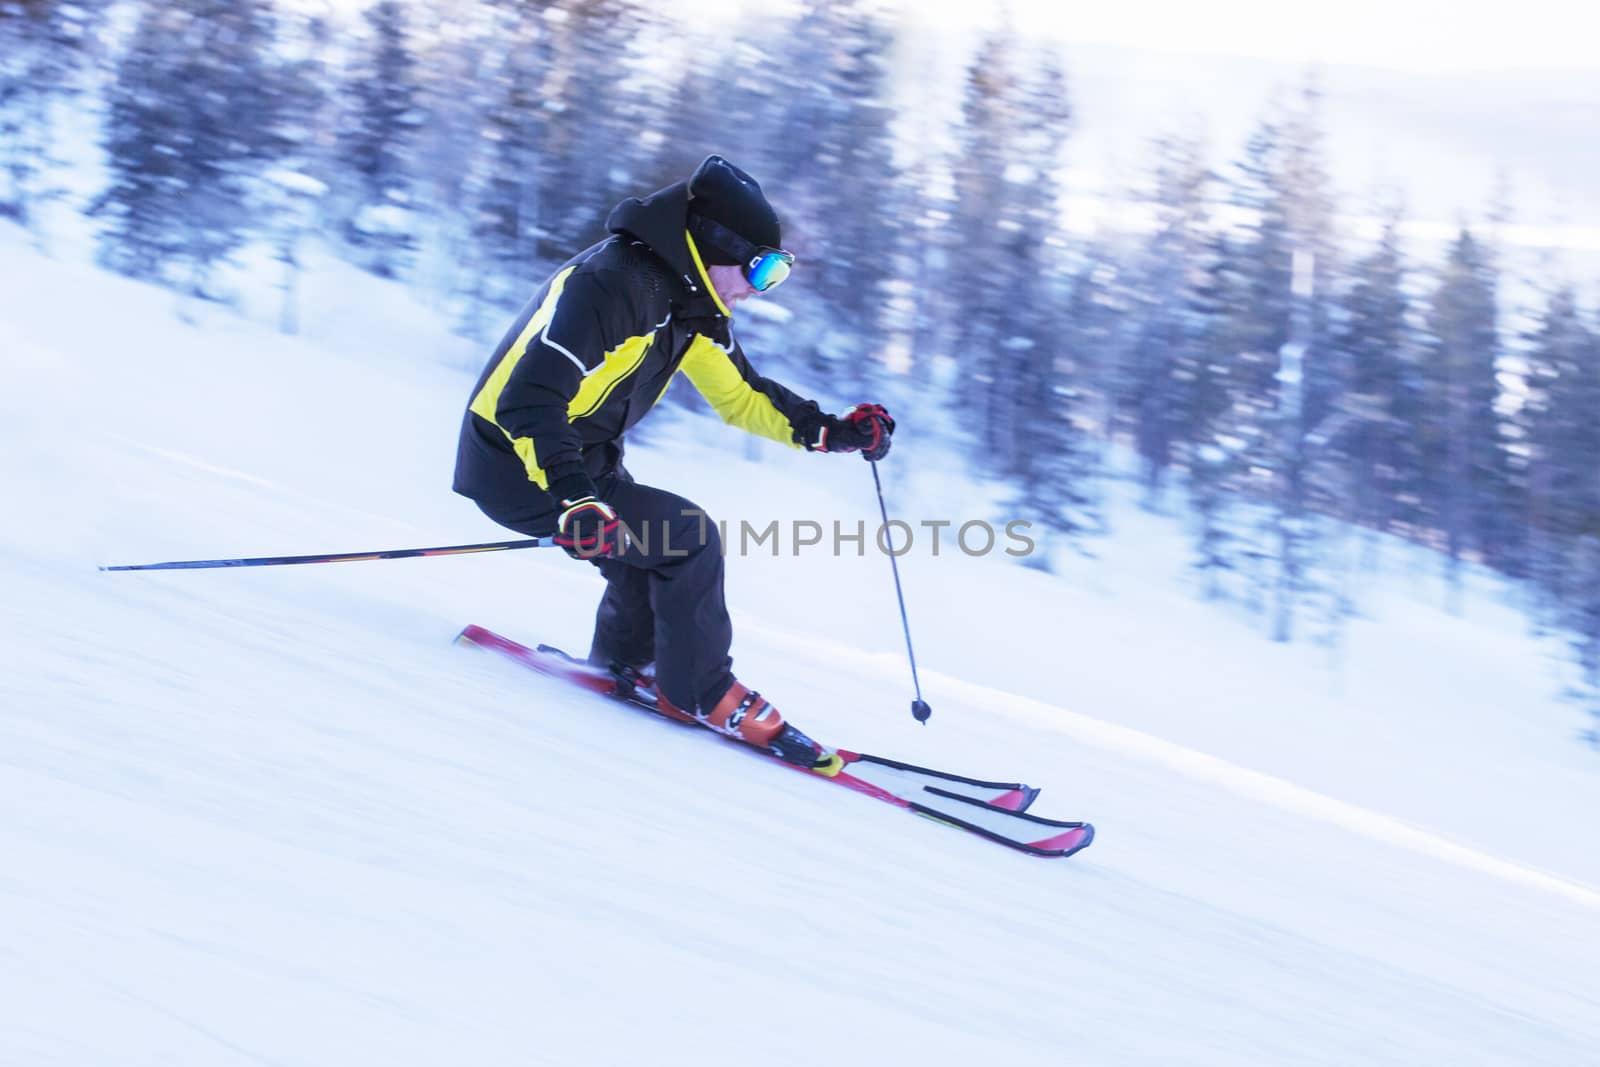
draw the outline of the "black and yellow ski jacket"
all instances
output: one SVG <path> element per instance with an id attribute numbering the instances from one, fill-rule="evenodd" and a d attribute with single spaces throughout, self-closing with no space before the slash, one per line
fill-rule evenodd
<path id="1" fill-rule="evenodd" d="M 620 438 L 660 400 L 674 374 L 682 371 L 725 421 L 795 448 L 813 445 L 825 418 L 816 404 L 757 374 L 728 330 L 728 311 L 717 296 L 687 229 L 688 184 L 680 182 L 648 197 L 621 202 L 607 220 L 612 236 L 566 262 L 528 303 L 496 349 L 473 390 L 461 432 L 453 487 L 495 517 L 555 512 L 559 498 L 581 495 L 616 467 L 622 454 Z"/>

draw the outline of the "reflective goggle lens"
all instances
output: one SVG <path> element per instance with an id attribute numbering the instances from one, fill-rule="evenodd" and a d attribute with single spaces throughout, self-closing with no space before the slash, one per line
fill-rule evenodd
<path id="1" fill-rule="evenodd" d="M 794 258 L 792 254 L 779 250 L 762 250 L 748 265 L 745 272 L 750 285 L 757 291 L 767 291 L 782 283 L 790 274 Z"/>

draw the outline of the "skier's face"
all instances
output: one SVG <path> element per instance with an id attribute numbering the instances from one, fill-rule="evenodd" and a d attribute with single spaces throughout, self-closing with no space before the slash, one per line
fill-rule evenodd
<path id="1" fill-rule="evenodd" d="M 707 267 L 707 273 L 721 300 L 726 307 L 731 308 L 756 292 L 746 278 L 741 267 L 737 265 L 714 264 Z"/>

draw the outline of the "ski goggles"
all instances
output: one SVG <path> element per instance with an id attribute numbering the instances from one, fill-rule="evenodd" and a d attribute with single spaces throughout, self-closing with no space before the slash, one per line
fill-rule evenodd
<path id="1" fill-rule="evenodd" d="M 765 292 L 779 285 L 790 275 L 795 259 L 793 254 L 783 249 L 755 245 L 713 220 L 696 215 L 693 226 L 697 236 L 711 245 L 737 258 L 747 282 L 758 292 Z"/>
<path id="2" fill-rule="evenodd" d="M 792 253 L 785 250 L 763 247 L 756 249 L 756 255 L 743 264 L 743 271 L 752 288 L 762 293 L 782 283 L 790 275 L 795 258 Z"/>

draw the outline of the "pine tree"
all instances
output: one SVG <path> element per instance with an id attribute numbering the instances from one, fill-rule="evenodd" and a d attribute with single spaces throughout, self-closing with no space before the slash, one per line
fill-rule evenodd
<path id="1" fill-rule="evenodd" d="M 998 261 L 1009 294 L 1004 310 L 992 323 L 998 343 L 971 360 L 988 393 L 980 395 L 985 472 L 1008 477 L 1020 487 L 1014 504 L 1019 513 L 1043 528 L 1045 545 L 1029 557 L 1029 565 L 1049 570 L 1052 542 L 1067 542 L 1082 550 L 1082 537 L 1101 527 L 1095 488 L 1099 455 L 1088 430 L 1087 399 L 1082 386 L 1093 358 L 1096 288 L 1092 265 L 1078 269 L 1074 285 L 1063 284 L 1071 277 L 1060 232 L 1060 188 L 1057 176 L 1069 130 L 1070 115 L 1065 76 L 1053 52 L 1039 52 L 1025 58 L 1008 98 L 1009 135 L 1006 147 L 1014 161 L 1001 169 L 1002 225 L 996 228 Z M 1063 314 L 1069 304 L 1086 317 L 1076 330 L 1062 330 Z"/>
<path id="2" fill-rule="evenodd" d="M 547 110 L 543 90 L 549 71 L 552 40 L 539 7 L 505 0 L 479 9 L 479 21 L 459 44 L 458 74 L 438 84 L 429 110 L 470 133 L 446 149 L 467 163 L 435 175 L 436 185 L 459 184 L 434 198 L 445 203 L 459 203 L 459 251 L 454 258 L 463 268 L 453 288 L 466 298 L 460 327 L 472 337 L 500 319 L 493 309 L 522 303 L 551 262 L 540 255 L 540 174 L 546 140 Z M 472 93 L 462 94 L 461 85 L 471 85 Z"/>
<path id="3" fill-rule="evenodd" d="M 1020 489 L 1011 503 L 1014 516 L 1028 522 L 1042 533 L 1042 541 L 1026 559 L 1027 566 L 1047 571 L 1052 569 L 1052 548 L 1063 543 L 1084 551 L 1083 539 L 1104 530 L 1097 489 L 1100 467 L 1099 451 L 1088 428 L 1088 398 L 1083 387 L 1095 358 L 1101 315 L 1099 286 L 1095 276 L 1096 264 L 1090 263 L 1073 274 L 1070 292 L 1064 297 L 1053 280 L 1066 272 L 1040 268 L 1021 295 L 1027 306 L 1064 307 L 1066 331 L 1039 328 L 1013 346 L 1028 384 L 1019 394 L 1015 410 L 1018 462 L 1011 474 Z M 1035 323 L 1043 328 L 1043 315 Z"/>
<path id="4" fill-rule="evenodd" d="M 959 260 L 949 222 L 953 216 L 953 197 L 945 177 L 952 169 L 947 149 L 933 142 L 934 118 L 924 110 L 910 150 L 913 155 L 906 168 L 902 200 L 904 253 L 904 283 L 911 294 L 905 332 L 908 350 L 904 362 L 907 377 L 916 388 L 930 397 L 937 396 L 937 375 L 953 326 L 946 302 L 929 298 L 957 283 L 952 269 Z"/>
<path id="5" fill-rule="evenodd" d="M 278 165 L 264 173 L 263 234 L 272 244 L 281 267 L 279 329 L 285 334 L 297 333 L 299 326 L 298 294 L 302 264 L 299 251 L 305 238 L 319 227 L 331 177 L 337 169 L 333 151 L 335 117 L 330 55 L 334 32 L 329 19 L 319 14 L 286 15 L 279 23 L 277 47 L 282 58 L 279 80 L 282 152 Z"/>
<path id="6" fill-rule="evenodd" d="M 1194 313 L 1201 332 L 1197 347 L 1202 355 L 1191 391 L 1192 442 L 1189 455 L 1187 487 L 1195 537 L 1194 569 L 1202 579 L 1202 595 L 1207 601 L 1231 597 L 1249 604 L 1262 582 L 1258 577 L 1268 553 L 1258 546 L 1251 517 L 1259 508 L 1260 495 L 1251 458 L 1264 452 L 1265 415 L 1250 400 L 1248 391 L 1230 378 L 1246 363 L 1233 357 L 1247 345 L 1239 315 L 1233 311 L 1243 303 L 1249 282 L 1238 237 L 1223 231 L 1209 239 L 1202 281 L 1194 288 Z"/>
<path id="7" fill-rule="evenodd" d="M 1199 141 L 1174 137 L 1157 141 L 1158 159 L 1151 202 L 1156 217 L 1155 230 L 1144 247 L 1132 281 L 1134 341 L 1127 358 L 1129 393 L 1123 398 L 1135 431 L 1147 507 L 1157 507 L 1167 471 L 1198 440 L 1199 428 L 1208 419 L 1206 391 L 1208 354 L 1203 348 L 1209 316 L 1217 313 L 1202 290 L 1210 281 L 1207 270 L 1211 227 L 1207 192 L 1212 176 L 1203 161 Z"/>
<path id="8" fill-rule="evenodd" d="M 1343 300 L 1344 317 L 1331 346 L 1348 371 L 1348 381 L 1339 405 L 1347 421 L 1344 446 L 1354 496 L 1342 510 L 1350 520 L 1378 531 L 1385 531 L 1398 521 L 1411 519 L 1401 495 L 1415 486 L 1417 464 L 1410 436 L 1416 414 L 1412 407 L 1417 369 L 1409 302 L 1395 221 L 1388 221 L 1378 246 L 1355 266 L 1353 284 Z"/>
<path id="9" fill-rule="evenodd" d="M 779 128 L 790 130 L 798 143 L 785 147 L 790 161 L 782 166 L 784 201 L 798 206 L 802 223 L 796 236 L 804 240 L 806 284 L 826 305 L 827 326 L 803 356 L 819 376 L 857 395 L 868 389 L 887 345 L 889 285 L 897 269 L 904 230 L 897 205 L 902 203 L 902 179 L 894 162 L 893 111 L 886 98 L 889 85 L 888 58 L 892 40 L 888 25 L 861 0 L 843 4 L 809 4 L 788 37 L 805 42 L 817 75 L 789 100 Z"/>
<path id="10" fill-rule="evenodd" d="M 1288 340 L 1293 242 L 1286 198 L 1277 185 L 1284 133 L 1282 120 L 1265 120 L 1256 128 L 1228 179 L 1229 199 L 1247 221 L 1234 227 L 1216 246 L 1218 257 L 1210 281 L 1221 302 L 1222 321 L 1213 324 L 1210 335 L 1217 380 L 1226 385 L 1227 399 L 1201 446 L 1209 462 L 1199 471 L 1200 565 L 1212 591 L 1222 592 L 1221 575 L 1231 575 L 1240 601 L 1253 612 L 1264 613 L 1283 566 L 1279 543 L 1283 536 L 1286 477 L 1278 372 L 1279 354 Z"/>
<path id="11" fill-rule="evenodd" d="M 1520 478 L 1527 526 L 1525 570 L 1537 593 L 1548 595 L 1552 605 L 1562 596 L 1565 540 L 1575 530 L 1564 501 L 1555 491 L 1562 451 L 1571 428 L 1559 424 L 1554 402 L 1568 386 L 1588 341 L 1570 285 L 1551 293 L 1535 327 L 1527 338 L 1525 397 L 1506 428 L 1513 441 L 1510 460 L 1514 475 Z M 1557 612 L 1547 609 L 1545 614 L 1552 616 Z"/>
<path id="12" fill-rule="evenodd" d="M 1329 357 L 1327 322 L 1335 256 L 1331 236 L 1332 207 L 1322 155 L 1318 92 L 1308 86 L 1294 110 L 1260 124 L 1230 182 L 1233 201 L 1251 218 L 1222 246 L 1228 257 L 1213 278 L 1225 282 L 1225 321 L 1215 327 L 1226 346 L 1213 352 L 1230 393 L 1225 415 L 1209 435 L 1212 441 L 1228 441 L 1226 468 L 1245 473 L 1239 483 L 1256 528 L 1228 538 L 1240 560 L 1230 566 L 1252 573 L 1250 603 L 1258 605 L 1271 594 L 1273 639 L 1291 640 L 1298 603 L 1318 591 L 1319 522 L 1313 493 L 1325 480 L 1309 478 L 1313 464 L 1325 464 L 1313 451 L 1331 437 L 1321 427 L 1338 393 L 1338 363 Z M 1204 536 L 1215 547 L 1214 529 L 1208 522 Z M 1271 573 L 1253 565 L 1270 559 Z"/>
<path id="13" fill-rule="evenodd" d="M 1009 257 L 1016 243 L 1013 234 L 1022 228 L 1014 208 L 1007 167 L 1016 119 L 1014 102 L 1021 76 L 1018 41 L 1005 35 L 993 35 L 980 44 L 967 73 L 954 175 L 955 199 L 950 229 L 953 240 L 952 276 L 961 278 L 961 300 L 947 312 L 954 320 L 954 345 L 959 370 L 952 401 L 976 436 L 982 454 L 991 455 L 999 448 L 1000 398 L 1009 353 L 1002 347 L 1008 336 L 1009 286 L 1014 277 Z"/>
<path id="14" fill-rule="evenodd" d="M 1600 426 L 1594 415 L 1600 408 L 1600 332 L 1586 320 L 1570 284 L 1553 290 L 1528 341 L 1525 400 L 1515 417 L 1513 453 L 1523 468 L 1528 550 L 1526 556 L 1529 579 L 1542 595 L 1548 622 L 1565 630 L 1577 672 L 1577 682 L 1570 694 L 1585 705 L 1593 721 L 1585 736 L 1600 747 L 1600 473 Z"/>
<path id="15" fill-rule="evenodd" d="M 419 104 L 420 90 L 418 65 L 407 7 L 399 0 L 378 0 L 363 12 L 367 35 L 356 50 L 345 79 L 349 108 L 339 138 L 339 154 L 355 180 L 345 231 L 350 244 L 364 252 L 359 258 L 366 268 L 383 277 L 394 277 L 404 272 L 417 245 L 419 223 L 414 213 L 413 183 L 417 166 L 415 144 L 423 119 Z"/>
<path id="16" fill-rule="evenodd" d="M 656 109 L 666 90 L 649 79 L 646 55 L 656 42 L 640 5 L 630 0 L 556 0 L 542 18 L 551 38 L 548 69 L 540 90 L 546 111 L 542 133 L 539 199 L 541 251 L 549 260 L 561 259 L 606 236 L 604 222 L 612 206 L 625 196 L 638 194 L 656 153 L 640 134 L 656 125 Z"/>
<path id="17" fill-rule="evenodd" d="M 58 194 L 46 177 L 54 162 L 54 108 L 74 93 L 76 75 L 83 62 L 83 51 L 93 23 L 101 17 L 101 3 L 70 3 L 63 0 L 0 0 L 0 218 L 9 218 L 34 231 L 36 241 L 42 244 L 38 215 L 43 204 Z"/>
<path id="18" fill-rule="evenodd" d="M 1015 38 L 1001 33 L 983 43 L 968 72 L 955 183 L 956 203 L 950 230 L 955 241 L 954 275 L 960 279 L 961 298 L 950 311 L 958 317 L 954 332 L 960 371 L 952 400 L 974 431 L 987 470 L 1012 471 L 1022 460 L 1015 410 L 1022 392 L 1030 387 L 1024 361 L 1016 356 L 1057 313 L 1047 304 L 1024 305 L 1017 298 L 1037 270 L 1052 270 L 1050 246 L 1057 239 L 1060 211 L 1056 166 L 1068 135 L 1071 113 L 1063 73 L 1047 53 L 1027 54 Z"/>
<path id="19" fill-rule="evenodd" d="M 733 21 L 729 29 L 712 31 L 693 26 L 680 31 L 673 80 L 665 93 L 666 107 L 654 134 L 647 170 L 653 188 L 687 178 L 708 154 L 721 154 L 768 185 L 775 173 L 786 176 L 781 193 L 781 218 L 788 224 L 809 214 L 795 189 L 794 168 L 809 166 L 804 144 L 796 142 L 786 125 L 791 115 L 808 114 L 806 102 L 815 97 L 810 79 L 782 80 L 769 76 L 776 62 L 795 70 L 814 70 L 814 58 L 798 35 L 807 24 L 805 8 L 795 20 L 777 20 L 756 15 Z M 706 64 L 698 59 L 709 54 L 729 56 L 727 64 Z M 787 225 L 786 241 L 798 234 L 795 226 Z"/>
<path id="20" fill-rule="evenodd" d="M 1575 540 L 1587 534 L 1600 534 L 1600 481 L 1594 474 L 1600 467 L 1600 427 L 1595 418 L 1600 391 L 1600 340 L 1584 321 L 1571 288 L 1566 286 L 1553 293 L 1539 322 L 1528 354 L 1527 395 L 1518 422 L 1524 429 L 1528 459 L 1529 521 L 1543 550 L 1534 565 L 1534 577 L 1557 599 L 1567 599 L 1567 559 Z"/>
<path id="21" fill-rule="evenodd" d="M 1497 412 L 1499 343 L 1496 272 L 1485 248 L 1465 229 L 1451 248 L 1439 285 L 1430 299 L 1423 417 L 1419 436 L 1431 477 L 1426 493 L 1436 524 L 1444 539 L 1453 587 L 1459 580 L 1459 564 L 1466 553 L 1475 551 L 1492 564 L 1501 561 L 1508 539 L 1503 524 L 1509 481 L 1500 416 Z"/>
<path id="22" fill-rule="evenodd" d="M 1574 694 L 1585 706 L 1592 721 L 1583 735 L 1593 746 L 1600 747 L 1600 532 L 1586 532 L 1575 539 L 1570 548 L 1568 563 L 1570 573 L 1562 620 L 1568 628 L 1572 653 L 1577 666 L 1579 683 Z"/>
<path id="23" fill-rule="evenodd" d="M 91 212 L 110 217 L 101 237 L 101 258 L 109 266 L 134 276 L 172 282 L 181 264 L 183 289 L 192 296 L 210 296 L 210 273 L 245 240 L 257 218 L 256 184 L 262 172 L 282 154 L 280 73 L 272 53 L 273 21 L 267 0 L 169 0 L 145 7 L 108 93 L 107 152 L 111 179 Z"/>

